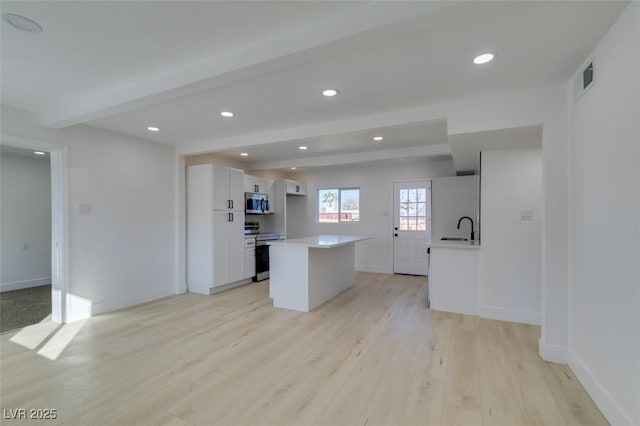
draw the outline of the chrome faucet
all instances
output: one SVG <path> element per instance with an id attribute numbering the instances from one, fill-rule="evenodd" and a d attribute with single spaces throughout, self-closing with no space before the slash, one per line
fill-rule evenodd
<path id="1" fill-rule="evenodd" d="M 460 229 L 461 223 L 463 219 L 467 219 L 470 221 L 471 225 L 471 241 L 474 241 L 475 237 L 474 226 L 473 219 L 467 216 L 465 216 L 460 218 L 457 225 L 457 229 Z"/>

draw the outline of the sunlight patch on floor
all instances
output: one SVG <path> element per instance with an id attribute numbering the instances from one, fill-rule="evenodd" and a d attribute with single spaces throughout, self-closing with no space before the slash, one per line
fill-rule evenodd
<path id="1" fill-rule="evenodd" d="M 37 353 L 46 358 L 52 360 L 56 360 L 77 334 L 85 323 L 87 320 L 82 320 L 64 324 L 53 336 Z"/>
<path id="2" fill-rule="evenodd" d="M 50 360 L 56 360 L 77 334 L 83 326 L 87 320 L 82 320 L 61 324 L 51 321 L 50 317 L 40 323 L 25 327 L 8 340 L 29 350 L 37 350 L 37 354 Z"/>
<path id="3" fill-rule="evenodd" d="M 32 350 L 36 348 L 44 342 L 60 325 L 57 322 L 47 321 L 25 327 L 10 339 L 11 342 Z"/>

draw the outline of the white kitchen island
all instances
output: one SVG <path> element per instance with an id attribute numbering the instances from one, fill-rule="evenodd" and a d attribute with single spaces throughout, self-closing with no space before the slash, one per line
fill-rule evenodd
<path id="1" fill-rule="evenodd" d="M 320 235 L 317 236 L 269 242 L 270 283 L 269 290 L 274 307 L 308 312 L 329 300 L 355 284 L 355 243 L 369 239 L 371 237 L 334 235 Z"/>

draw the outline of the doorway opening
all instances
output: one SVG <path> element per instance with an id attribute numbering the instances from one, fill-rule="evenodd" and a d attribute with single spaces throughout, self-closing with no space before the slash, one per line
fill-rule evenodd
<path id="1" fill-rule="evenodd" d="M 2 150 L 20 149 L 28 151 L 33 156 L 35 151 L 43 152 L 48 156 L 50 183 L 49 222 L 49 250 L 47 250 L 49 261 L 47 269 L 49 274 L 39 278 L 49 278 L 50 287 L 45 290 L 51 303 L 46 305 L 45 310 L 50 310 L 50 316 L 43 319 L 63 324 L 67 319 L 69 285 L 68 281 L 69 261 L 68 185 L 68 169 L 67 165 L 68 153 L 68 147 L 40 140 L 32 139 L 2 133 Z M 18 248 L 26 252 L 36 249 L 29 240 L 19 239 L 21 244 Z M 5 254 L 3 246 L 2 263 L 5 263 Z M 22 196 L 29 198 L 26 191 Z M 7 229 L 3 223 L 3 232 Z M 31 284 L 41 284 L 36 281 Z M 41 249 L 40 242 L 37 248 Z"/>
<path id="2" fill-rule="evenodd" d="M 45 151 L 36 151 L 3 145 L 0 149 L 1 234 L 0 239 L 2 254 L 0 273 L 0 332 L 7 332 L 50 319 L 52 310 L 51 291 L 51 173 L 49 153 Z"/>

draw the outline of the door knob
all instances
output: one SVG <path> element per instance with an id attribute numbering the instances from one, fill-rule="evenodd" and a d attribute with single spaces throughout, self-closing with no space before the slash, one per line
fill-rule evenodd
<path id="1" fill-rule="evenodd" d="M 396 237 L 398 237 L 398 234 L 396 233 L 393 235 Z"/>
<path id="2" fill-rule="evenodd" d="M 398 227 L 393 228 L 395 229 L 396 232 L 398 229 Z"/>

